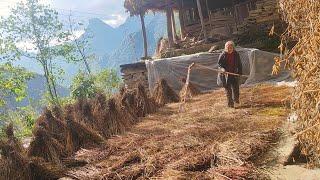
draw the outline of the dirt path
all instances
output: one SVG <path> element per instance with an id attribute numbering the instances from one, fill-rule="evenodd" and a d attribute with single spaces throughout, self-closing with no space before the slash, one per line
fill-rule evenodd
<path id="1" fill-rule="evenodd" d="M 316 180 L 320 179 L 320 169 L 309 169 L 305 167 L 308 166 L 304 163 L 299 163 L 292 165 L 287 165 L 285 166 L 283 165 L 286 160 L 291 153 L 296 143 L 297 143 L 293 136 L 292 137 L 291 131 L 293 131 L 295 127 L 295 123 L 291 122 L 286 122 L 283 128 L 284 132 L 278 146 L 275 149 L 273 156 L 276 157 L 275 164 L 268 168 L 269 175 L 271 179 L 278 180 Z"/>
<path id="2" fill-rule="evenodd" d="M 150 178 L 161 179 L 210 179 L 214 178 L 223 179 L 261 179 L 265 175 L 258 167 L 265 162 L 262 157 L 278 142 L 281 132 L 280 128 L 286 122 L 287 112 L 283 102 L 289 93 L 289 89 L 285 87 L 258 86 L 242 89 L 242 106 L 237 109 L 226 108 L 226 101 L 222 89 L 211 93 L 198 96 L 186 104 L 186 113 L 178 113 L 179 104 L 171 104 L 162 108 L 156 113 L 144 118 L 128 132 L 122 135 L 112 137 L 107 141 L 105 146 L 89 150 L 83 149 L 76 154 L 75 158 L 90 162 L 86 166 L 71 169 L 68 173 L 69 178 L 74 179 L 146 179 Z"/>

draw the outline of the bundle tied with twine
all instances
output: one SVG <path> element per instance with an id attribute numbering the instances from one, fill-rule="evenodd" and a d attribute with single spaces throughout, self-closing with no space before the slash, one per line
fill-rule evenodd
<path id="1" fill-rule="evenodd" d="M 165 79 L 161 79 L 156 85 L 154 90 L 153 92 L 153 96 L 157 104 L 158 104 L 161 106 L 162 106 L 169 103 L 178 102 L 180 101 L 180 99 L 176 92 L 170 87 Z"/>
<path id="2" fill-rule="evenodd" d="M 37 119 L 34 133 L 40 127 L 44 128 L 44 130 L 51 134 L 52 137 L 59 141 L 59 143 L 64 144 L 66 140 L 65 136 L 66 128 L 66 123 L 61 116 L 62 115 L 60 111 L 56 108 L 58 107 L 54 107 L 53 110 L 49 110 L 48 108 L 45 108 L 44 111 L 41 116 Z M 54 113 L 55 115 L 55 116 L 53 115 Z M 55 133 L 50 133 L 53 132 Z"/>
<path id="3" fill-rule="evenodd" d="M 92 109 L 92 113 L 94 121 L 93 124 L 93 128 L 97 131 L 99 131 L 101 135 L 107 138 L 114 134 L 118 134 L 122 132 L 130 125 L 133 120 L 131 116 L 128 115 L 128 112 L 124 111 L 120 106 L 120 95 L 117 95 L 107 100 L 107 97 L 103 94 L 97 94 L 95 98 L 93 98 L 90 102 Z"/>
<path id="4" fill-rule="evenodd" d="M 280 35 L 281 41 L 279 48 L 282 55 L 283 56 L 275 58 L 275 64 L 273 68 L 273 73 L 277 74 L 280 70 L 282 62 L 286 63 L 285 67 L 293 70 L 293 75 L 297 81 L 297 85 L 294 89 L 292 100 L 292 107 L 298 116 L 298 133 L 295 135 L 301 144 L 303 153 L 308 156 L 311 164 L 318 166 L 320 165 L 320 115 L 319 111 L 320 97 L 320 85 L 319 81 L 320 77 L 320 55 L 319 51 L 320 47 L 320 21 L 319 17 L 320 7 L 320 1 L 292 0 L 281 0 L 280 5 L 283 19 L 287 22 L 288 26 L 286 31 Z M 287 42 L 293 40 L 297 42 L 295 46 L 290 50 L 286 46 Z M 272 28 L 270 35 L 276 34 L 276 30 Z"/>
<path id="5" fill-rule="evenodd" d="M 45 161 L 54 163 L 58 165 L 62 165 L 61 159 L 67 156 L 64 145 L 52 137 L 48 131 L 41 127 L 37 127 L 34 133 L 35 138 L 34 139 L 31 143 L 29 148 L 28 151 L 28 156 L 31 157 L 40 157 L 44 159 Z"/>
<path id="6" fill-rule="evenodd" d="M 64 176 L 64 171 L 61 166 L 46 162 L 43 158 L 29 157 L 24 149 L 18 147 L 22 147 L 21 143 L 14 137 L 14 133 L 12 124 L 6 128 L 6 139 L 0 140 L 0 150 L 1 154 L 0 161 L 0 177 L 4 179 L 49 179 L 47 180 L 54 179 L 58 179 Z"/>
<path id="7" fill-rule="evenodd" d="M 72 153 L 75 152 L 81 148 L 83 148 L 97 144 L 98 145 L 104 143 L 104 139 L 100 134 L 98 131 L 96 131 L 89 126 L 83 122 L 79 122 L 74 119 L 74 115 L 73 108 L 72 106 L 67 106 L 66 108 L 65 119 L 67 123 L 66 142 L 66 149 L 68 153 Z"/>
<path id="8" fill-rule="evenodd" d="M 136 101 L 135 95 L 135 91 L 125 91 L 121 96 L 120 103 L 121 107 L 131 116 L 134 121 L 137 121 L 138 119 L 137 108 L 135 105 L 137 100 Z"/>
<path id="9" fill-rule="evenodd" d="M 135 91 L 136 106 L 137 114 L 138 117 L 144 117 L 148 114 L 149 114 L 153 113 L 157 111 L 158 107 L 154 98 L 153 97 L 149 97 L 148 93 L 146 91 L 145 87 L 140 83 L 138 83 L 136 88 Z"/>

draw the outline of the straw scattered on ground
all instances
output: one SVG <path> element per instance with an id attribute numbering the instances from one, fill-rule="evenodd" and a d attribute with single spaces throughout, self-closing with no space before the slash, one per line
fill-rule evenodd
<path id="1" fill-rule="evenodd" d="M 72 169 L 68 173 L 68 177 L 83 179 L 89 178 L 120 179 L 152 178 L 197 179 L 227 178 L 234 179 L 259 179 L 268 177 L 260 168 L 260 164 L 266 163 L 263 156 L 273 148 L 281 135 L 280 129 L 285 121 L 288 110 L 284 107 L 286 96 L 290 91 L 288 87 L 274 87 L 265 85 L 242 89 L 242 107 L 235 109 L 227 108 L 225 95 L 223 90 L 219 90 L 212 93 L 197 96 L 187 103 L 185 113 L 178 113 L 179 104 L 170 104 L 161 108 L 157 113 L 149 115 L 143 119 L 130 130 L 122 135 L 108 139 L 106 145 L 92 149 L 83 149 L 77 152 L 75 157 L 89 162 L 86 166 Z"/>

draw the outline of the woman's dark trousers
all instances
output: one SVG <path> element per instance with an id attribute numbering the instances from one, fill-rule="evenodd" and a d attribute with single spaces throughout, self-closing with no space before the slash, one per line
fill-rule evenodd
<path id="1" fill-rule="evenodd" d="M 239 103 L 239 78 L 231 75 L 229 75 L 225 89 L 227 97 L 228 102 L 228 106 L 230 107 L 234 107 L 234 103 Z"/>

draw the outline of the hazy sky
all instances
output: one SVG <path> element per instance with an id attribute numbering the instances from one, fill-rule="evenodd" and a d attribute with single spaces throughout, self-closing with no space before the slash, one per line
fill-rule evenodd
<path id="1" fill-rule="evenodd" d="M 49 4 L 59 12 L 62 16 L 70 14 L 71 9 L 73 16 L 77 18 L 85 21 L 91 18 L 99 18 L 108 24 L 114 27 L 119 25 L 123 23 L 128 15 L 123 7 L 124 0 L 39 0 L 44 3 Z M 6 15 L 10 12 L 8 7 L 12 7 L 16 3 L 22 0 L 0 0 L 0 16 Z"/>

